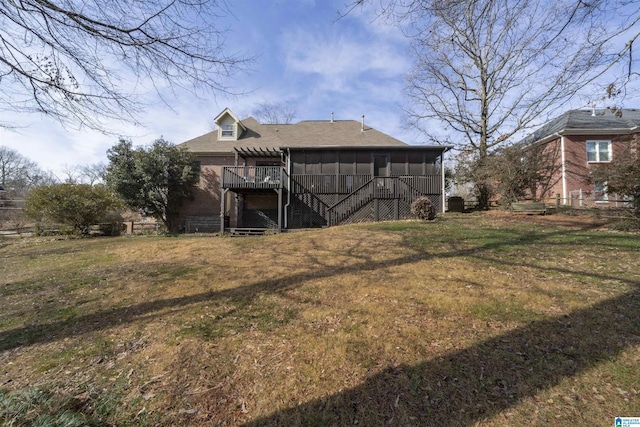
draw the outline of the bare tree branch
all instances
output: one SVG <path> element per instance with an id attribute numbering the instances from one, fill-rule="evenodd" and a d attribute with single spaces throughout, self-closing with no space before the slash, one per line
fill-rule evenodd
<path id="1" fill-rule="evenodd" d="M 257 106 L 252 112 L 252 114 L 260 123 L 267 124 L 290 124 L 295 117 L 297 113 L 295 105 L 291 102 L 284 101 L 280 102 L 269 102 L 265 101 Z"/>
<path id="2" fill-rule="evenodd" d="M 225 43 L 220 25 L 230 14 L 225 0 L 89 0 L 85 1 L 65 0 L 8 0 L 0 3 L 0 103 L 1 110 L 28 113 L 38 112 L 50 116 L 63 123 L 105 131 L 104 119 L 118 119 L 136 123 L 142 106 L 138 92 L 154 89 L 158 92 L 166 87 L 187 90 L 196 95 L 205 90 L 214 94 L 231 91 L 226 79 L 243 69 L 249 58 L 225 53 Z"/>

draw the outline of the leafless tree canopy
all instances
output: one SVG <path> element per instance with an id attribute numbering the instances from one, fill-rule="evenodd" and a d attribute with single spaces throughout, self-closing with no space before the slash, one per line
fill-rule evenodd
<path id="1" fill-rule="evenodd" d="M 159 90 L 167 87 L 190 90 L 193 94 L 208 88 L 214 92 L 226 91 L 225 78 L 242 68 L 247 58 L 225 54 L 220 24 L 229 13 L 225 0 L 5 0 L 0 3 L 0 109 L 22 112 L 37 112 L 49 115 L 64 123 L 104 130 L 103 118 L 125 119 L 134 122 L 141 106 L 133 95 L 142 90 Z"/>
<path id="2" fill-rule="evenodd" d="M 28 189 L 38 185 L 49 183 L 56 179 L 49 172 L 42 171 L 36 162 L 32 161 L 25 157 L 15 150 L 4 146 L 0 146 L 0 185 L 13 196 L 19 195 L 23 195 Z"/>
<path id="3" fill-rule="evenodd" d="M 282 101 L 284 102 L 264 102 L 260 104 L 252 111 L 252 115 L 262 124 L 290 124 L 296 116 L 297 114 L 296 108 L 294 104 L 290 102 Z"/>
<path id="4" fill-rule="evenodd" d="M 427 130 L 434 123 L 445 124 L 455 139 L 448 142 L 473 151 L 483 158 L 491 149 L 532 124 L 541 114 L 559 106 L 578 93 L 614 64 L 627 58 L 637 37 L 640 18 L 637 1 L 621 0 L 596 0 L 587 2 L 580 0 L 394 0 L 357 0 L 353 5 L 377 4 L 381 13 L 394 18 L 412 39 L 415 65 L 407 80 L 411 105 L 409 109 L 415 125 Z"/>

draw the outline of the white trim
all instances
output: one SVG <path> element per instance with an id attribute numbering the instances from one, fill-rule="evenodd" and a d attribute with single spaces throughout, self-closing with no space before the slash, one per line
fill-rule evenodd
<path id="1" fill-rule="evenodd" d="M 442 181 L 441 179 L 442 195 L 442 213 L 445 213 L 446 206 L 445 205 L 446 198 L 445 179 L 445 167 L 444 156 L 445 152 L 443 151 L 441 154 L 441 173 Z M 424 155 L 423 157 L 423 165 L 424 163 Z"/>
<path id="2" fill-rule="evenodd" d="M 565 147 L 565 137 L 561 135 L 561 159 L 562 181 L 562 193 L 563 203 L 561 204 L 567 205 L 567 185 L 566 170 Z"/>

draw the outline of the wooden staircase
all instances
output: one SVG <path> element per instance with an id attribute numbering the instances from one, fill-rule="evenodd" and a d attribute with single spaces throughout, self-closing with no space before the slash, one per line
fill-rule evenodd
<path id="1" fill-rule="evenodd" d="M 375 177 L 333 205 L 327 208 L 325 213 L 328 225 L 337 225 L 343 223 L 375 199 L 398 199 L 410 204 L 422 194 L 409 183 L 401 179 L 395 179 Z"/>

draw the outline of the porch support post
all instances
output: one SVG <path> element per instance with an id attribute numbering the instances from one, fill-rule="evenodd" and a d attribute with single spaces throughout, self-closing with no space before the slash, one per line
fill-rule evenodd
<path id="1" fill-rule="evenodd" d="M 282 230 L 283 211 L 283 207 L 282 202 L 283 202 L 282 195 L 282 188 L 277 188 L 279 189 L 276 189 L 278 196 L 278 232 L 281 232 Z"/>
<path id="2" fill-rule="evenodd" d="M 226 194 L 228 190 L 229 189 L 223 189 L 221 190 L 220 203 L 220 230 L 221 234 L 224 234 L 225 228 L 225 206 Z"/>

